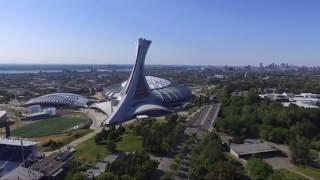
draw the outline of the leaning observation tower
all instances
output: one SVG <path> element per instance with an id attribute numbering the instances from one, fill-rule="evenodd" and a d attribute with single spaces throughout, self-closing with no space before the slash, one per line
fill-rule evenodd
<path id="1" fill-rule="evenodd" d="M 144 72 L 144 65 L 147 52 L 152 41 L 140 38 L 138 41 L 136 59 L 133 69 L 129 78 L 124 85 L 120 92 L 118 99 L 118 104 L 113 108 L 114 112 L 104 121 L 104 124 L 120 124 L 134 118 L 138 115 L 156 116 L 160 116 L 169 113 L 174 112 L 169 109 L 165 107 L 163 103 L 157 98 L 154 95 L 151 91 L 147 82 Z"/>
<path id="2" fill-rule="evenodd" d="M 192 94 L 189 88 L 174 84 L 167 80 L 151 76 L 145 76 L 144 71 L 144 64 L 147 53 L 152 41 L 140 38 L 138 42 L 136 60 L 130 76 L 128 80 L 117 86 L 111 86 L 107 88 L 106 95 L 109 99 L 116 101 L 116 103 L 111 103 L 112 113 L 104 122 L 104 124 L 120 124 L 135 118 L 137 115 L 144 115 L 152 117 L 155 117 L 174 112 L 173 107 L 188 101 L 192 98 Z M 116 104 L 114 107 L 112 104 Z"/>

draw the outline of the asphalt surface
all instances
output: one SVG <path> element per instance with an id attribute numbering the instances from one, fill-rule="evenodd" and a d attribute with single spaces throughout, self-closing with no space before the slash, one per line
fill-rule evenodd
<path id="1" fill-rule="evenodd" d="M 197 127 L 200 129 L 209 131 L 212 127 L 217 117 L 220 110 L 220 104 L 216 103 L 212 104 L 206 105 L 205 106 L 201 108 L 201 110 L 194 115 L 191 120 L 192 123 L 192 127 Z"/>

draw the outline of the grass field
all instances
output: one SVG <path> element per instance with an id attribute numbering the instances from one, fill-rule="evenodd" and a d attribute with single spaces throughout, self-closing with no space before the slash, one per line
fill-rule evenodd
<path id="1" fill-rule="evenodd" d="M 104 159 L 109 153 L 106 148 L 106 145 L 98 145 L 94 142 L 94 138 L 91 138 L 89 139 L 78 146 L 76 148 L 75 158 L 78 160 L 83 160 L 91 162 L 95 162 L 95 161 Z"/>
<path id="2" fill-rule="evenodd" d="M 98 145 L 94 142 L 94 138 L 90 138 L 90 139 L 84 142 L 78 146 L 76 148 L 75 158 L 78 160 L 84 160 L 90 162 L 95 162 L 95 161 L 104 159 L 109 153 L 107 150 L 106 145 Z M 139 137 L 135 136 L 132 132 L 128 132 L 128 133 L 123 134 L 121 139 L 117 144 L 117 150 L 125 152 L 143 151 L 141 150 L 143 150 L 141 137 Z"/>
<path id="3" fill-rule="evenodd" d="M 57 143 L 61 142 L 64 145 L 68 144 L 74 140 L 79 138 L 93 131 L 90 129 L 77 129 L 79 130 L 75 130 L 69 133 L 65 133 L 52 135 L 48 136 L 32 138 L 38 141 L 40 146 L 40 150 L 44 152 L 54 150 L 49 147 L 43 147 L 43 143 L 44 144 L 51 140 L 56 141 Z"/>
<path id="4" fill-rule="evenodd" d="M 308 176 L 312 177 L 317 180 L 320 180 L 320 169 L 316 168 L 308 167 L 299 166 L 295 166 L 295 169 L 300 172 Z"/>
<path id="5" fill-rule="evenodd" d="M 134 135 L 132 132 L 128 132 L 130 133 L 123 134 L 121 139 L 117 144 L 117 149 L 120 151 L 128 152 L 141 151 L 143 150 L 142 143 L 142 138 Z"/>
<path id="6" fill-rule="evenodd" d="M 62 132 L 84 122 L 88 121 L 88 119 L 82 116 L 78 116 L 72 115 L 74 116 L 58 117 L 44 120 L 40 120 L 31 124 L 25 126 L 14 130 L 12 132 L 13 135 L 16 136 L 28 138 L 35 137 L 47 136 L 55 134 L 64 133 Z"/>

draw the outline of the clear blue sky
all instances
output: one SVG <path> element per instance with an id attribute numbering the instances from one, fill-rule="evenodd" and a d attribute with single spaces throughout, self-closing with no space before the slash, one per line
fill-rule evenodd
<path id="1" fill-rule="evenodd" d="M 153 40 L 148 56 L 147 64 L 182 64 L 239 65 L 279 62 L 301 65 L 320 65 L 320 0 L 300 0 L 125 0 L 13 0 L 0 0 L 0 63 L 77 63 L 118 64 L 133 63 L 135 54 L 135 42 L 140 36 Z"/>

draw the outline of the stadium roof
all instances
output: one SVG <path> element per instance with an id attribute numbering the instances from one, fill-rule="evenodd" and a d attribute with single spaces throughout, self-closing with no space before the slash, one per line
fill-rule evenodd
<path id="1" fill-rule="evenodd" d="M 156 86 L 156 85 L 153 87 L 158 87 L 151 90 L 152 94 L 161 101 L 165 103 L 174 103 L 184 101 L 191 99 L 192 95 L 192 94 L 191 90 L 187 87 L 179 85 L 174 84 L 170 82 L 170 84 L 167 84 L 163 85 L 163 84 Z M 104 94 L 110 99 L 116 98 L 119 96 L 122 89 L 125 84 L 125 83 L 120 84 L 122 85 L 114 85 L 109 87 L 105 89 Z M 162 79 L 162 80 L 168 81 L 164 79 Z M 162 78 L 159 78 L 157 79 L 161 79 Z"/>
<path id="2" fill-rule="evenodd" d="M 152 76 L 145 76 L 148 85 L 151 90 L 162 88 L 166 87 L 171 85 L 171 82 L 168 80 Z M 122 88 L 124 88 L 127 82 L 128 81 L 126 81 L 121 84 Z"/>
<path id="3" fill-rule="evenodd" d="M 43 104 L 56 105 L 64 105 L 81 107 L 85 107 L 87 104 L 89 100 L 86 98 L 80 95 L 69 93 L 52 93 L 54 94 L 49 94 L 34 98 L 25 103 L 26 106 L 35 105 L 39 104 L 39 105 Z"/>

